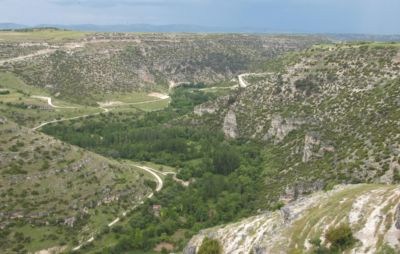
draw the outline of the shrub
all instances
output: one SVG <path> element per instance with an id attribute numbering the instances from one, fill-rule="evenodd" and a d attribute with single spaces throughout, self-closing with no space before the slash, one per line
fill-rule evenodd
<path id="1" fill-rule="evenodd" d="M 333 250 L 343 250 L 353 245 L 355 241 L 355 239 L 353 236 L 350 226 L 347 224 L 342 224 L 334 228 L 333 226 L 329 228 L 325 235 L 326 240 L 331 244 L 330 249 Z"/>
<path id="2" fill-rule="evenodd" d="M 222 252 L 222 248 L 218 240 L 212 239 L 206 237 L 203 241 L 200 247 L 198 254 L 221 254 Z"/>
<path id="3" fill-rule="evenodd" d="M 387 244 L 385 244 L 381 246 L 377 253 L 380 254 L 395 254 L 397 253 L 392 247 Z"/>
<path id="4" fill-rule="evenodd" d="M 0 95 L 5 95 L 10 94 L 10 91 L 8 90 L 4 90 L 0 89 Z"/>
<path id="5" fill-rule="evenodd" d="M 144 183 L 147 187 L 150 187 L 153 191 L 157 188 L 157 184 L 156 182 L 151 180 L 146 179 L 145 178 Z"/>

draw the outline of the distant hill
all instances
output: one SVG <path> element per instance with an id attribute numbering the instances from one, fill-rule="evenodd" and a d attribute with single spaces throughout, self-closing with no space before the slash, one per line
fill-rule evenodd
<path id="1" fill-rule="evenodd" d="M 130 24 L 100 25 L 88 24 L 66 25 L 62 25 L 47 24 L 43 25 L 38 26 L 55 27 L 76 30 L 80 31 L 101 32 L 166 32 L 164 33 L 173 32 L 182 32 L 205 33 L 275 33 L 277 32 L 267 28 L 240 27 L 225 27 L 192 25 L 184 24 L 153 25 L 149 24 Z"/>
<path id="2" fill-rule="evenodd" d="M 328 34 L 327 36 L 333 39 L 335 39 L 339 41 L 374 41 L 389 42 L 391 41 L 396 42 L 400 41 L 400 35 L 380 35 L 360 34 Z"/>
<path id="3" fill-rule="evenodd" d="M 83 24 L 62 25 L 60 24 L 42 24 L 34 26 L 10 23 L 0 23 L 0 30 L 31 28 L 53 27 L 56 28 L 73 30 L 91 32 L 183 32 L 206 33 L 274 33 L 275 31 L 265 28 L 237 27 L 217 27 L 181 24 L 158 25 L 144 24 L 123 24 L 105 25 Z"/>
<path id="4" fill-rule="evenodd" d="M 1 30 L 16 29 L 26 28 L 29 26 L 19 24 L 11 23 L 0 23 L 0 28 Z"/>
<path id="5" fill-rule="evenodd" d="M 207 26 L 180 24 L 157 25 L 145 24 L 120 24 L 106 25 L 84 24 L 72 24 L 68 25 L 54 24 L 42 24 L 35 26 L 30 26 L 21 24 L 7 23 L 0 23 L 0 30 L 31 28 L 45 28 L 52 27 L 62 29 L 90 32 L 143 32 L 166 33 L 178 32 L 199 33 L 227 33 L 272 34 L 303 34 L 297 31 L 280 31 L 265 27 L 229 27 Z M 380 41 L 384 42 L 393 41 L 400 42 L 400 35 L 382 35 L 360 34 L 322 34 L 338 41 Z"/>

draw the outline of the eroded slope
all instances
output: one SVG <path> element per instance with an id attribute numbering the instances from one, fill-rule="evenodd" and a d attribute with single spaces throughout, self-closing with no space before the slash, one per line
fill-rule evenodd
<path id="1" fill-rule="evenodd" d="M 385 248 L 394 250 L 400 247 L 399 205 L 400 195 L 400 186 L 385 185 L 362 185 L 338 186 L 334 190 L 327 192 L 319 192 L 291 203 L 277 211 L 266 213 L 245 219 L 238 222 L 215 228 L 203 230 L 191 240 L 183 253 L 188 254 L 195 253 L 205 237 L 217 239 L 223 247 L 223 253 L 259 253 L 295 253 L 312 252 L 315 247 L 309 242 L 318 238 L 322 241 L 322 245 L 326 244 L 325 233 L 328 229 L 345 223 L 349 224 L 356 240 L 354 245 L 345 253 L 375 253 Z"/>

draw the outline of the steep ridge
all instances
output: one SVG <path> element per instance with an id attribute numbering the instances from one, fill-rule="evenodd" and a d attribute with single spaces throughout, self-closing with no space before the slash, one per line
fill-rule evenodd
<path id="1" fill-rule="evenodd" d="M 202 231 L 190 240 L 183 254 L 195 254 L 205 237 L 216 239 L 221 243 L 224 253 L 236 254 L 243 253 L 256 253 L 260 254 L 269 253 L 312 253 L 315 248 L 311 243 L 319 238 L 324 246 L 326 243 L 325 234 L 329 228 L 338 226 L 344 223 L 348 223 L 356 240 L 355 244 L 345 253 L 376 253 L 385 248 L 394 250 L 400 248 L 400 224 L 399 215 L 400 187 L 389 185 L 370 185 L 363 184 L 357 185 L 337 186 L 334 190 L 326 192 L 319 192 L 307 197 L 302 198 L 285 206 L 279 210 L 262 214 L 234 223 Z"/>

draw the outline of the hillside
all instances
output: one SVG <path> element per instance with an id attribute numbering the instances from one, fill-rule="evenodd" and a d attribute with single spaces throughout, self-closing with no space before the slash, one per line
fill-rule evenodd
<path id="1" fill-rule="evenodd" d="M 201 82 L 209 84 L 230 80 L 240 73 L 257 67 L 260 63 L 289 51 L 301 50 L 311 45 L 325 40 L 319 37 L 295 36 L 267 36 L 226 34 L 225 35 L 187 34 L 151 34 L 115 33 L 93 34 L 74 33 L 65 31 L 37 31 L 28 33 L 26 40 L 22 43 L 19 32 L 0 32 L 0 38 L 5 37 L 0 45 L 2 49 L 0 63 L 2 71 L 9 71 L 14 73 L 29 85 L 48 89 L 52 94 L 59 94 L 63 98 L 76 102 L 85 97 L 87 101 L 93 94 L 116 92 L 127 92 L 142 90 L 148 91 L 152 89 L 165 90 L 179 82 Z M 31 57 L 17 60 L 13 58 L 30 53 Z M 33 40 L 29 43 L 29 33 Z M 41 36 L 43 41 L 36 41 Z"/>
<path id="2" fill-rule="evenodd" d="M 270 161 L 263 167 L 266 186 L 266 195 L 284 200 L 291 199 L 299 195 L 340 183 L 376 182 L 383 183 L 399 182 L 400 113 L 399 109 L 400 81 L 399 77 L 400 63 L 400 48 L 398 44 L 347 44 L 332 46 L 317 46 L 304 52 L 291 54 L 266 64 L 264 73 L 243 77 L 249 85 L 229 95 L 196 107 L 193 116 L 187 121 L 198 126 L 207 126 L 215 130 L 223 130 L 227 139 L 252 139 L 265 143 L 266 150 L 263 155 Z"/>
<path id="3" fill-rule="evenodd" d="M 269 253 L 332 253 L 327 250 L 323 251 L 324 246 L 329 246 L 325 235 L 332 228 L 337 228 L 341 225 L 349 224 L 355 239 L 353 244 L 342 253 L 396 253 L 400 246 L 399 237 L 400 222 L 399 217 L 400 208 L 399 204 L 400 194 L 400 186 L 382 185 L 363 185 L 339 186 L 330 192 L 319 192 L 289 204 L 277 211 L 264 213 L 230 224 L 202 231 L 190 240 L 183 254 L 195 254 L 206 237 L 218 240 L 222 246 L 223 253 L 256 253 L 260 254 Z"/>
<path id="4" fill-rule="evenodd" d="M 97 231 L 103 228 L 117 216 L 132 207 L 152 191 L 145 183 L 146 179 L 155 181 L 142 170 L 129 165 L 120 163 L 64 143 L 53 138 L 17 125 L 3 117 L 0 117 L 0 166 L 1 170 L 0 189 L 2 194 L 0 198 L 0 220 L 1 234 L 0 247 L 3 253 L 10 253 L 26 251 L 36 251 L 56 246 L 68 249 L 87 239 Z"/>

